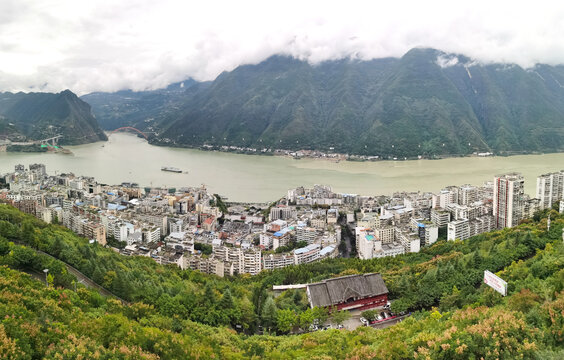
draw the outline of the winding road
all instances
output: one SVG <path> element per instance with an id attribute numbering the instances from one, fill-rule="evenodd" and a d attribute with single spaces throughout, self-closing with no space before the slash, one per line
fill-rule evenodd
<path id="1" fill-rule="evenodd" d="M 82 284 L 86 287 L 94 289 L 98 291 L 101 295 L 114 297 L 120 300 L 124 303 L 128 303 L 127 302 L 103 287 L 94 282 L 94 281 L 69 264 L 49 254 L 37 249 L 30 247 L 26 244 L 17 242 L 19 244 L 27 247 L 33 250 L 37 253 L 50 257 L 61 262 L 66 266 L 67 270 L 77 278 L 78 282 Z M 42 274 L 39 274 L 34 271 L 32 272 L 28 271 L 26 272 L 32 275 L 36 274 L 38 279 L 44 281 L 42 278 Z"/>

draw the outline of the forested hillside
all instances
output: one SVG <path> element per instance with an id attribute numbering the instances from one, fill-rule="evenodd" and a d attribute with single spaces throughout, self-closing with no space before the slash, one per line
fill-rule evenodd
<path id="1" fill-rule="evenodd" d="M 88 143 L 107 139 L 92 113 L 89 105 L 69 90 L 57 94 L 49 93 L 0 93 L 0 135 L 12 137 L 16 133 L 33 140 L 45 139 L 58 135 L 62 135 L 59 143 L 68 145 Z"/>
<path id="2" fill-rule="evenodd" d="M 438 50 L 415 48 L 402 57 L 361 61 L 348 59 L 323 62 L 315 65 L 285 56 L 273 56 L 256 65 L 242 65 L 230 72 L 221 73 L 213 82 L 192 84 L 186 91 L 167 91 L 84 95 L 83 100 L 92 101 L 94 113 L 109 130 L 127 124 L 151 133 L 151 142 L 171 146 L 199 146 L 203 145 L 290 149 L 313 149 L 365 155 L 427 157 L 448 154 L 468 154 L 476 151 L 502 153 L 563 151 L 564 144 L 564 66 L 539 65 L 526 70 L 515 64 L 481 64 L 462 55 L 444 53 Z"/>
<path id="3" fill-rule="evenodd" d="M 420 253 L 378 260 L 338 259 L 262 273 L 258 276 L 222 279 L 192 271 L 182 271 L 172 266 L 162 266 L 147 258 L 125 257 L 87 242 L 59 226 L 44 224 L 5 205 L 0 205 L 0 263 L 15 269 L 41 270 L 48 267 L 50 287 L 15 270 L 0 267 L 0 353 L 9 358 L 62 358 L 77 358 L 79 354 L 85 358 L 252 358 L 381 358 L 510 359 L 517 358 L 560 359 L 564 354 L 564 250 L 561 237 L 564 217 L 553 210 L 551 230 L 546 232 L 547 212 L 539 213 L 536 218 L 515 228 L 482 235 L 463 242 L 440 242 Z M 335 330 L 294 335 L 281 335 L 293 329 L 306 328 L 315 316 L 327 316 L 318 309 L 308 310 L 304 296 L 298 291 L 287 291 L 274 300 L 269 292 L 270 285 L 322 279 L 337 274 L 379 271 L 391 292 L 396 310 L 407 308 L 415 312 L 413 316 L 386 330 L 363 328 L 351 332 Z M 73 291 L 73 278 L 62 263 L 35 252 L 34 247 L 52 254 L 77 268 L 130 303 L 124 304 L 79 286 L 77 293 Z M 509 297 L 503 298 L 480 282 L 484 269 L 493 270 L 509 282 Z M 280 336 L 251 335 L 259 323 Z M 13 241 L 27 243 L 29 247 L 17 245 Z"/>
<path id="4" fill-rule="evenodd" d="M 97 120 L 102 128 L 112 130 L 123 126 L 127 126 L 140 121 L 154 118 L 175 111 L 176 107 L 184 98 L 186 94 L 186 90 L 197 82 L 190 79 L 179 83 L 174 83 L 163 89 L 144 91 L 137 91 L 125 90 L 111 93 L 96 92 L 81 96 L 81 99 L 91 105 L 95 112 Z"/>

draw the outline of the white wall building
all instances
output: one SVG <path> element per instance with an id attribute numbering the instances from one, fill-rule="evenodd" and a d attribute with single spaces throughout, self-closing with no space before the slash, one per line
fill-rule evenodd
<path id="1" fill-rule="evenodd" d="M 431 210 L 431 221 L 437 225 L 439 227 L 443 227 L 447 225 L 451 218 L 451 214 L 447 211 L 442 208 L 435 208 Z"/>
<path id="2" fill-rule="evenodd" d="M 305 241 L 307 244 L 311 244 L 315 241 L 317 237 L 318 231 L 316 228 L 308 227 L 297 227 L 296 230 L 296 238 L 297 242 Z"/>
<path id="3" fill-rule="evenodd" d="M 524 197 L 524 180 L 520 173 L 514 173 L 494 177 L 493 215 L 496 223 L 496 228 L 501 229 L 503 228 L 516 226 L 522 218 L 522 214 Z"/>
<path id="4" fill-rule="evenodd" d="M 146 228 L 142 230 L 143 239 L 146 243 L 155 242 L 159 241 L 160 239 L 161 234 L 160 227 L 154 227 L 150 228 Z"/>
<path id="5" fill-rule="evenodd" d="M 407 253 L 420 252 L 421 241 L 417 233 L 409 231 L 401 230 L 396 232 L 396 237 L 399 242 L 405 248 L 405 252 Z"/>
<path id="6" fill-rule="evenodd" d="M 564 192 L 564 169 L 563 171 L 540 175 L 537 179 L 536 192 L 536 196 L 540 201 L 540 209 L 544 209 L 551 208 L 553 204 L 562 199 Z"/>
<path id="7" fill-rule="evenodd" d="M 311 244 L 303 248 L 295 249 L 294 251 L 295 263 L 299 265 L 300 264 L 310 263 L 319 259 L 321 247 L 319 244 Z"/>
<path id="8" fill-rule="evenodd" d="M 461 205 L 469 205 L 477 201 L 478 199 L 478 191 L 476 187 L 469 185 L 464 185 L 459 188 L 458 195 L 458 203 Z"/>
<path id="9" fill-rule="evenodd" d="M 461 220 L 456 220 L 448 223 L 447 228 L 447 240 L 456 240 L 454 239 L 464 240 L 470 237 L 470 231 L 469 222 L 466 218 Z"/>

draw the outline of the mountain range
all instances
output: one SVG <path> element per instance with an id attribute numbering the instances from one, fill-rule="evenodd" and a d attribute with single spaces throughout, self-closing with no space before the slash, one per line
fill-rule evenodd
<path id="1" fill-rule="evenodd" d="M 8 93 L 10 92 L 0 93 L 0 136 L 12 138 L 16 137 L 37 140 L 51 137 L 57 135 L 62 135 L 59 143 L 68 145 L 88 143 L 108 139 L 91 112 L 91 106 L 82 100 L 69 90 L 57 94 L 49 93 Z"/>
<path id="2" fill-rule="evenodd" d="M 273 56 L 256 65 L 242 65 L 230 72 L 223 72 L 212 82 L 197 82 L 190 80 L 170 86 L 166 89 L 140 92 L 94 93 L 81 98 L 90 103 L 99 122 L 107 130 L 122 126 L 133 126 L 148 133 L 151 143 L 192 147 L 204 145 L 231 145 L 264 148 L 333 150 L 337 152 L 369 155 L 400 156 L 463 154 L 484 151 L 501 153 L 564 151 L 564 66 L 537 65 L 529 70 L 514 64 L 482 64 L 462 55 L 450 54 L 434 49 L 415 48 L 400 58 L 387 58 L 364 61 L 347 59 L 323 62 L 315 65 L 288 56 Z"/>
<path id="3" fill-rule="evenodd" d="M 147 91 L 140 91 L 124 90 L 112 93 L 98 92 L 85 95 L 80 98 L 91 105 L 98 121 L 101 127 L 105 129 L 112 130 L 124 126 L 139 124 L 140 127 L 144 127 L 141 123 L 146 121 L 148 122 L 155 118 L 177 110 L 176 105 L 184 100 L 186 95 L 186 90 L 193 85 L 198 84 L 202 84 L 190 79 L 182 82 L 171 84 L 167 88 Z"/>

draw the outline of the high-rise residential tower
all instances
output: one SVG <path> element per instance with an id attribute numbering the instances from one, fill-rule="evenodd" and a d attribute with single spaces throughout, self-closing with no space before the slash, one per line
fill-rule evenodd
<path id="1" fill-rule="evenodd" d="M 540 201 L 540 208 L 543 209 L 551 208 L 553 204 L 562 199 L 564 190 L 564 169 L 563 171 L 540 175 L 537 179 L 536 196 Z"/>
<path id="2" fill-rule="evenodd" d="M 504 174 L 506 175 L 496 176 L 494 180 L 493 216 L 494 216 L 496 228 L 501 229 L 503 228 L 516 226 L 522 218 L 522 212 L 524 197 L 524 180 L 521 174 L 517 173 Z"/>

